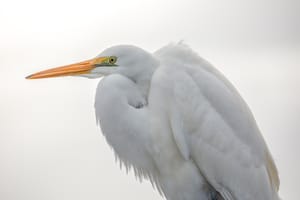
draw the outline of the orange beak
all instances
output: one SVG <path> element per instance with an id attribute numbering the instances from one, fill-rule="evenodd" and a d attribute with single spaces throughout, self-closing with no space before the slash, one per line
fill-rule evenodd
<path id="1" fill-rule="evenodd" d="M 90 73 L 91 70 L 95 68 L 97 64 L 100 64 L 108 58 L 105 57 L 99 57 L 101 58 L 97 58 L 77 63 L 59 67 L 46 70 L 35 73 L 30 75 L 25 78 L 28 79 L 35 79 L 46 78 L 64 76 L 70 76 L 75 75 L 86 74 Z"/>

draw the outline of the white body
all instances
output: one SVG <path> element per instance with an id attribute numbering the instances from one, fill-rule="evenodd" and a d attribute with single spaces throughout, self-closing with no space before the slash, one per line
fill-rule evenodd
<path id="1" fill-rule="evenodd" d="M 275 165 L 253 117 L 248 107 L 230 83 L 214 68 L 184 45 L 170 45 L 161 49 L 152 56 L 158 63 L 151 77 L 149 86 L 141 87 L 139 83 L 121 74 L 113 74 L 106 77 L 100 82 L 97 90 L 95 106 L 97 119 L 99 120 L 102 132 L 120 160 L 127 167 L 133 167 L 137 176 L 150 179 L 165 196 L 169 200 L 207 200 L 213 199 L 236 200 L 278 200 L 279 179 Z"/>

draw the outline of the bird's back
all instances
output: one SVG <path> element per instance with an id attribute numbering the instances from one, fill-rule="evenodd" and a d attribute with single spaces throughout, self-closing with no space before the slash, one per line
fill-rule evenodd
<path id="1" fill-rule="evenodd" d="M 193 160 L 209 184 L 215 188 L 222 195 L 224 199 L 268 199 L 273 200 L 278 198 L 277 193 L 279 186 L 279 180 L 276 167 L 262 136 L 248 107 L 236 90 L 224 76 L 208 63 L 183 44 L 172 44 L 157 51 L 155 54 L 160 60 L 162 65 L 155 73 L 152 80 L 150 96 L 151 94 L 157 97 L 152 99 L 169 99 L 171 103 L 166 103 L 168 114 L 172 124 L 172 117 L 177 116 L 174 123 L 175 128 L 181 131 L 173 131 L 175 141 L 179 150 L 184 158 Z M 178 123 L 183 123 L 178 129 Z M 156 104 L 162 106 L 158 101 Z"/>

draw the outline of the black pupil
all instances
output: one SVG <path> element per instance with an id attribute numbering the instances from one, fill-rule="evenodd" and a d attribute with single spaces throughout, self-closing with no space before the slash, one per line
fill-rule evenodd
<path id="1" fill-rule="evenodd" d="M 110 62 L 114 62 L 114 58 L 112 58 L 111 57 Z"/>

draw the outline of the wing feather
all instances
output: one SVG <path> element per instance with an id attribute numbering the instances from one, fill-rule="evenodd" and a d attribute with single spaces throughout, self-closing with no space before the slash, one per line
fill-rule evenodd
<path id="1" fill-rule="evenodd" d="M 248 200 L 272 200 L 279 199 L 277 193 L 279 186 L 279 180 L 277 170 L 271 155 L 258 128 L 254 118 L 246 103 L 245 103 L 236 90 L 225 77 L 207 62 L 201 58 L 185 45 L 179 44 L 172 44 L 159 50 L 154 54 L 161 60 L 165 73 L 169 75 L 174 88 L 173 97 L 176 103 L 176 109 L 173 108 L 171 116 L 175 114 L 175 118 L 171 119 L 171 124 L 175 140 L 178 147 L 185 158 L 190 154 L 191 158 L 195 161 L 201 173 L 214 188 L 221 194 L 224 199 L 233 200 L 241 199 Z"/>
<path id="2" fill-rule="evenodd" d="M 266 159 L 268 175 L 271 183 L 273 187 L 277 192 L 279 189 L 280 184 L 280 180 L 279 178 L 277 169 L 272 157 L 269 151 L 266 154 Z"/>
<path id="3" fill-rule="evenodd" d="M 180 116 L 178 112 L 176 112 L 174 107 L 173 106 L 172 111 L 173 111 L 170 116 L 170 120 L 173 136 L 176 144 L 181 154 L 185 160 L 189 160 L 189 158 L 190 154 L 188 145 L 185 136 L 186 138 L 186 136 L 183 131 L 184 131 L 183 126 L 183 121 Z"/>

